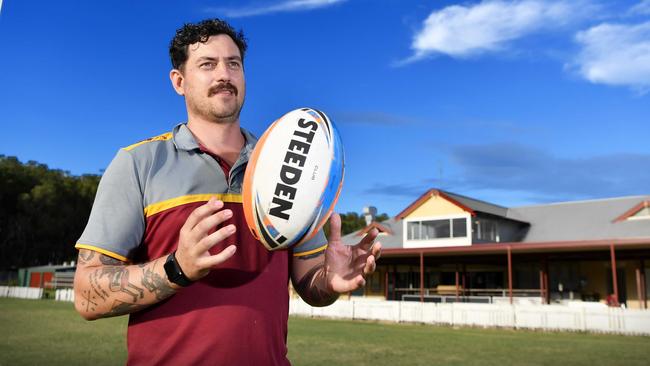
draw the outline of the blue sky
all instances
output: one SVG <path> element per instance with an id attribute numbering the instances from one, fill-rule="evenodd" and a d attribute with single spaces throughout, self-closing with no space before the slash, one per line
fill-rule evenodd
<path id="1" fill-rule="evenodd" d="M 620 1 L 406 1 L 378 0 L 176 1 L 114 1 L 108 2 L 3 0 L 0 12 L 0 121 L 3 133 L 0 154 L 17 157 L 22 161 L 35 160 L 75 174 L 98 173 L 106 167 L 119 148 L 170 130 L 172 126 L 186 118 L 183 100 L 174 93 L 169 82 L 168 42 L 181 24 L 218 16 L 243 29 L 250 43 L 246 60 L 247 96 L 241 124 L 259 136 L 274 119 L 295 108 L 309 106 L 324 110 L 339 127 L 346 149 L 346 179 L 337 211 L 359 211 L 367 204 L 393 216 L 430 188 L 439 188 L 508 206 L 650 193 L 650 0 Z"/>

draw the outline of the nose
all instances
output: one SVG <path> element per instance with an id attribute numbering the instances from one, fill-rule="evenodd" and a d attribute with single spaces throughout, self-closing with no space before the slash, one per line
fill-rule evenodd
<path id="1" fill-rule="evenodd" d="M 230 70 L 225 62 L 220 62 L 215 69 L 216 77 L 217 81 L 222 82 L 228 82 L 233 79 L 232 78 L 232 70 Z"/>

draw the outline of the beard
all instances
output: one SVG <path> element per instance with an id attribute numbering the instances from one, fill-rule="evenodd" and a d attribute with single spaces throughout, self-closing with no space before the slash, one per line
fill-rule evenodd
<path id="1" fill-rule="evenodd" d="M 208 98 L 202 98 L 198 99 L 192 98 L 186 98 L 188 110 L 190 110 L 196 115 L 200 116 L 204 119 L 219 124 L 225 124 L 237 122 L 244 104 L 244 100 L 240 101 L 236 98 L 239 93 L 235 92 L 234 93 L 235 98 L 224 100 L 219 100 L 219 96 L 214 97 L 217 91 L 210 90 Z"/>
<path id="2" fill-rule="evenodd" d="M 219 105 L 210 104 L 208 115 L 204 116 L 208 119 L 216 123 L 233 123 L 239 120 L 240 113 L 243 106 L 243 100 L 241 104 L 236 100 L 234 101 L 236 102 L 227 104 L 223 103 Z"/>

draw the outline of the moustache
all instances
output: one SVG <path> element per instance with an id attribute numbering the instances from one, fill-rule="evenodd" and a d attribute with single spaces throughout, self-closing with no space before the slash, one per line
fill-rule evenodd
<path id="1" fill-rule="evenodd" d="M 233 85 L 229 83 L 222 83 L 210 89 L 209 90 L 209 96 L 211 96 L 225 90 L 225 91 L 229 91 L 234 94 L 233 95 L 237 96 L 238 92 L 237 88 Z"/>

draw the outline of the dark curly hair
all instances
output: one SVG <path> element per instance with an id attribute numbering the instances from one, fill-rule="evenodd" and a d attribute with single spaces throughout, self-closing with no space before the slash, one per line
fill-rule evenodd
<path id="1" fill-rule="evenodd" d="M 204 43 L 208 40 L 210 36 L 222 34 L 228 35 L 235 43 L 239 49 L 241 56 L 243 62 L 245 52 L 247 48 L 247 42 L 242 31 L 235 31 L 230 24 L 222 20 L 214 18 L 202 21 L 196 24 L 188 23 L 176 31 L 176 33 L 170 44 L 169 51 L 172 65 L 174 69 L 180 69 L 188 59 L 188 46 L 195 43 L 200 42 Z"/>

